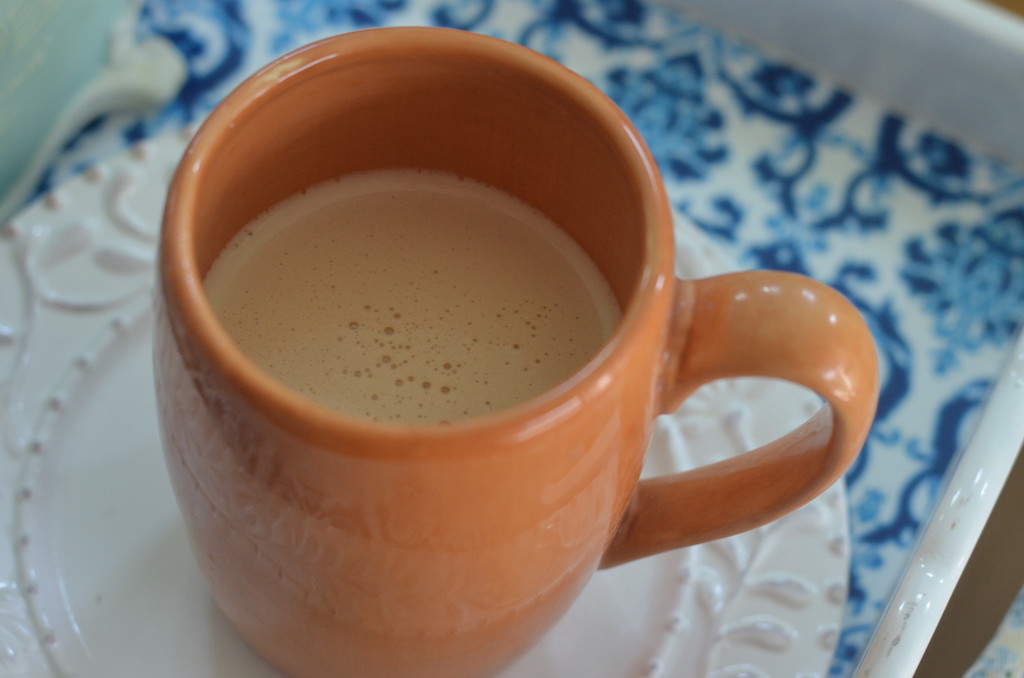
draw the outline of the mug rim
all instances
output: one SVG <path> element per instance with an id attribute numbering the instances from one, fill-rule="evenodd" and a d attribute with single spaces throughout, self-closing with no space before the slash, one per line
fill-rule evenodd
<path id="1" fill-rule="evenodd" d="M 607 389 L 616 363 L 623 364 L 633 338 L 651 313 L 668 314 L 673 288 L 674 244 L 672 214 L 658 168 L 646 144 L 627 116 L 596 86 L 558 62 L 524 46 L 489 36 L 456 29 L 425 27 L 385 27 L 360 30 L 324 38 L 280 56 L 244 80 L 218 104 L 192 137 L 173 175 L 164 209 L 159 246 L 158 289 L 168 309 L 183 327 L 189 339 L 255 409 L 297 437 L 331 449 L 341 440 L 381 441 L 380 451 L 405 449 L 395 443 L 494 435 L 504 427 L 517 441 L 542 432 L 586 403 L 583 394 Z M 613 332 L 593 356 L 567 378 L 538 395 L 499 410 L 446 423 L 409 423 L 380 421 L 351 414 L 318 403 L 264 372 L 237 347 L 217 318 L 207 298 L 196 254 L 196 193 L 202 182 L 206 158 L 215 151 L 237 115 L 277 90 L 286 91 L 289 79 L 357 54 L 363 57 L 393 53 L 416 53 L 417 49 L 435 52 L 486 54 L 554 86 L 561 94 L 582 104 L 616 144 L 619 154 L 639 188 L 645 214 L 641 269 Z M 184 340 L 175 329 L 171 338 L 180 345 Z"/>

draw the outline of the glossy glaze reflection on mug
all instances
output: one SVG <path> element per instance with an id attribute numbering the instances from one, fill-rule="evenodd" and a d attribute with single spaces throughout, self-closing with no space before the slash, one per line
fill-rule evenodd
<path id="1" fill-rule="evenodd" d="M 621 317 L 614 295 L 594 263 L 574 241 L 540 213 L 501 191 L 460 177 L 410 168 L 360 173 L 324 182 L 277 204 L 239 232 L 215 261 L 203 283 L 217 316 L 244 353 L 269 374 L 316 401 L 348 413 L 379 420 L 412 423 L 438 423 L 486 413 L 535 397 L 567 378 L 598 352 Z"/>
<path id="2" fill-rule="evenodd" d="M 396 28 L 356 32 L 316 43 L 279 59 L 246 81 L 212 112 L 188 147 L 169 190 L 161 242 L 154 357 L 160 420 L 168 471 L 200 570 L 221 610 L 257 653 L 294 678 L 475 678 L 496 673 L 534 643 L 566 610 L 596 569 L 759 526 L 799 507 L 840 478 L 860 449 L 872 422 L 878 387 L 875 346 L 860 315 L 838 292 L 806 278 L 783 273 L 751 272 L 698 280 L 674 279 L 672 214 L 652 158 L 629 120 L 594 86 L 544 56 L 498 39 L 443 29 Z M 542 393 L 506 408 L 442 425 L 399 425 L 345 414 L 304 397 L 262 370 L 238 348 L 211 308 L 202 280 L 232 237 L 270 206 L 321 182 L 358 172 L 413 167 L 456 175 L 499 189 L 546 215 L 586 252 L 610 287 L 623 316 L 596 354 L 570 376 Z M 672 475 L 638 480 L 655 419 L 708 381 L 739 376 L 775 377 L 802 384 L 824 397 L 823 409 L 791 434 L 736 458 Z"/>

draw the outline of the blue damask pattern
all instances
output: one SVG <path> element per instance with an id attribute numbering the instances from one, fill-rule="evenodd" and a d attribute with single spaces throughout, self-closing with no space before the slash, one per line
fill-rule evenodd
<path id="1" fill-rule="evenodd" d="M 140 121 L 128 128 L 127 134 L 132 139 L 148 137 L 154 128 L 172 122 L 180 124 L 190 122 L 207 113 L 227 92 L 244 66 L 251 39 L 250 28 L 243 14 L 243 6 L 240 0 L 204 0 L 196 3 L 149 3 L 143 6 L 140 16 L 139 33 L 145 36 L 157 35 L 167 38 L 185 55 L 188 73 L 186 82 L 178 96 L 176 105 L 165 110 L 162 115 L 152 120 Z M 211 21 L 221 28 L 216 32 L 205 30 Z"/>
<path id="2" fill-rule="evenodd" d="M 760 155 L 752 165 L 759 183 L 779 202 L 786 216 L 794 217 L 798 209 L 798 199 L 795 194 L 796 187 L 816 163 L 817 149 L 832 123 L 850 106 L 851 96 L 828 85 L 822 85 L 803 72 L 783 64 L 763 60 L 756 52 L 722 39 L 717 41 L 718 76 L 732 93 L 743 115 L 762 117 L 784 128 L 784 141 L 778 148 Z M 821 196 L 811 196 L 812 201 Z"/>
<path id="3" fill-rule="evenodd" d="M 436 25 L 496 34 L 521 43 L 557 58 L 561 53 L 566 41 L 571 35 L 581 32 L 605 49 L 621 49 L 645 44 L 648 38 L 647 21 L 651 13 L 647 4 L 639 0 L 606 0 L 602 2 L 578 2 L 574 0 L 530 0 L 528 16 L 516 23 L 495 23 L 494 18 L 499 9 L 497 0 L 446 0 L 438 3 L 430 15 Z"/>
<path id="4" fill-rule="evenodd" d="M 728 157 L 728 147 L 723 114 L 704 99 L 702 85 L 704 76 L 703 65 L 698 55 L 689 53 L 671 57 L 661 62 L 655 68 L 640 72 L 627 68 L 619 68 L 607 73 L 607 92 L 630 117 L 650 147 L 663 173 L 679 181 L 703 179 L 714 165 L 724 162 Z"/>
<path id="5" fill-rule="evenodd" d="M 935 355 L 937 369 L 941 374 L 956 365 L 958 354 L 976 351 L 985 344 L 1004 345 L 1016 332 L 1020 319 L 1020 309 L 1024 299 L 1024 210 L 1017 204 L 988 214 L 978 223 L 967 224 L 954 222 L 942 223 L 930 234 L 908 240 L 905 247 L 906 262 L 902 274 L 911 292 L 918 297 L 933 316 L 935 332 L 949 343 Z"/>
<path id="6" fill-rule="evenodd" d="M 427 23 L 482 32 L 520 42 L 563 61 L 606 91 L 636 123 L 659 163 L 673 205 L 742 265 L 798 271 L 828 282 L 847 295 L 865 315 L 880 348 L 883 381 L 877 420 L 863 453 L 846 476 L 854 538 L 849 602 L 832 676 L 850 674 L 902 569 L 917 532 L 930 515 L 939 485 L 966 439 L 1024 313 L 1024 174 L 899 114 L 887 111 L 831 82 L 776 59 L 693 20 L 669 5 L 639 0 L 242 0 L 148 0 L 143 6 L 137 31 L 170 39 L 188 60 L 188 82 L 172 105 L 145 118 L 98 120 L 72 142 L 44 180 L 42 189 L 80 167 L 79 147 L 110 135 L 129 141 L 199 119 L 248 73 L 285 50 L 333 32 L 398 23 Z"/>
<path id="7" fill-rule="evenodd" d="M 283 0 L 276 3 L 276 29 L 271 40 L 272 50 L 276 53 L 284 52 L 309 39 L 309 36 L 322 34 L 327 27 L 335 32 L 385 25 L 392 14 L 406 8 L 407 0 Z"/>

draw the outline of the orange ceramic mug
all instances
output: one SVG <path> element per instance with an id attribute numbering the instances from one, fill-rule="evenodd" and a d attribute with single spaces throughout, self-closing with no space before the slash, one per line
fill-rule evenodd
<path id="1" fill-rule="evenodd" d="M 162 235 L 155 357 L 158 397 L 168 468 L 197 560 L 218 605 L 252 647 L 290 676 L 458 678 L 491 675 L 531 645 L 561 616 L 596 569 L 752 528 L 794 510 L 838 479 L 857 453 L 871 424 L 877 395 L 876 355 L 870 335 L 855 309 L 832 289 L 798 276 L 757 271 L 694 281 L 673 278 L 673 220 L 655 165 L 636 131 L 620 111 L 592 85 L 549 59 L 498 39 L 446 30 L 405 28 L 359 32 L 319 42 L 279 59 L 246 81 L 211 114 L 186 152 L 170 188 Z M 510 409 L 448 425 L 404 426 L 373 423 L 316 405 L 270 378 L 239 352 L 217 321 L 204 295 L 202 278 L 228 239 L 260 212 L 304 187 L 353 171 L 393 167 L 431 168 L 470 177 L 522 198 L 561 225 L 595 260 L 624 309 L 621 322 L 601 352 L 566 382 Z M 655 415 L 674 409 L 703 382 L 742 375 L 783 378 L 813 388 L 827 403 L 808 423 L 777 442 L 720 463 L 637 483 Z"/>

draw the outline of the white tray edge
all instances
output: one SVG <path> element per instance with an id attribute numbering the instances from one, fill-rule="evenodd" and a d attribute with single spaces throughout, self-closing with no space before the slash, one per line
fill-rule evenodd
<path id="1" fill-rule="evenodd" d="M 1008 363 L 991 392 L 971 439 L 956 460 L 930 521 L 920 535 L 918 544 L 908 561 L 907 567 L 865 651 L 855 675 L 859 678 L 895 676 L 913 676 L 987 521 L 1024 441 L 1024 333 L 1017 340 Z"/>

